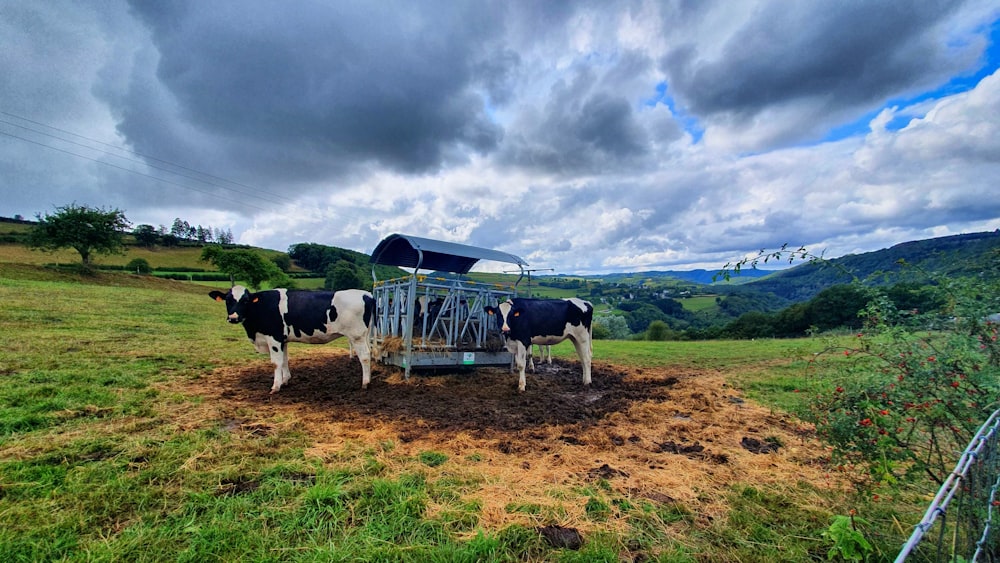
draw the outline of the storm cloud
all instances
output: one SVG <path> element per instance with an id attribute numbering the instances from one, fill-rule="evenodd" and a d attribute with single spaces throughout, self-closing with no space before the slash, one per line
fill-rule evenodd
<path id="1" fill-rule="evenodd" d="M 991 178 L 1000 177 L 1000 60 L 997 47 L 1000 12 L 990 1 L 819 3 L 771 1 L 725 2 L 287 2 L 30 2 L 0 1 L 0 74 L 0 177 L 3 183 L 0 214 L 31 216 L 70 202 L 121 208 L 134 223 L 170 224 L 174 218 L 231 229 L 239 242 L 282 250 L 297 242 L 317 242 L 368 252 L 386 235 L 399 232 L 501 249 L 525 257 L 533 265 L 568 272 L 716 267 L 767 246 L 806 245 L 833 256 L 882 248 L 902 241 L 999 227 L 1000 207 Z"/>

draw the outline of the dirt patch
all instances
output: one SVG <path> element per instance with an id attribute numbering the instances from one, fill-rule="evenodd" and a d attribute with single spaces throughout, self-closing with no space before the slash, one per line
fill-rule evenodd
<path id="1" fill-rule="evenodd" d="M 724 497 L 735 482 L 784 488 L 804 479 L 819 486 L 838 486 L 824 473 L 825 450 L 813 440 L 810 429 L 790 416 L 774 413 L 743 399 L 717 372 L 675 368 L 634 368 L 594 362 L 592 386 L 582 387 L 578 362 L 558 359 L 528 375 L 526 393 L 517 392 L 517 376 L 500 367 L 435 375 L 415 375 L 405 381 L 398 369 L 376 365 L 369 389 L 362 391 L 360 365 L 343 350 L 319 346 L 292 348 L 291 381 L 275 395 L 269 394 L 273 368 L 266 360 L 218 370 L 198 380 L 185 382 L 183 392 L 204 396 L 216 424 L 252 440 L 291 423 L 314 439 L 306 454 L 334 463 L 339 452 L 356 445 L 379 451 L 380 461 L 391 469 L 403 467 L 404 459 L 432 449 L 450 456 L 440 467 L 424 468 L 432 479 L 439 473 L 477 475 L 483 481 L 467 495 L 482 502 L 482 526 L 502 526 L 516 521 L 534 526 L 559 524 L 587 530 L 584 496 L 577 502 L 551 492 L 571 490 L 599 480 L 635 501 L 680 503 L 700 520 L 708 521 L 725 514 Z M 563 507 L 557 521 L 506 509 L 517 502 Z M 380 444 L 393 443 L 393 448 L 381 453 Z M 780 443 L 781 449 L 765 446 Z"/>
<path id="2" fill-rule="evenodd" d="M 578 530 L 559 526 L 546 526 L 538 528 L 538 531 L 548 544 L 557 549 L 567 549 L 578 550 L 582 545 L 583 541 Z"/>

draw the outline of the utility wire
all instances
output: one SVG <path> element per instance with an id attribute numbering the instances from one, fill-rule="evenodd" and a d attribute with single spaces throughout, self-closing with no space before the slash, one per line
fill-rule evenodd
<path id="1" fill-rule="evenodd" d="M 282 204 L 284 200 L 276 194 L 245 184 L 210 174 L 169 161 L 95 139 L 4 111 L 0 111 L 0 114 L 18 119 L 68 135 L 146 159 L 164 164 L 208 178 L 243 188 L 257 193 L 249 193 L 221 185 L 214 182 L 151 164 L 145 161 L 132 159 L 98 148 L 8 121 L 0 120 L 0 122 L 15 127 L 91 150 L 102 152 L 111 156 L 140 164 L 192 180 L 224 189 L 231 190 L 241 194 L 268 200 L 268 203 Z"/>
<path id="2" fill-rule="evenodd" d="M 54 135 L 0 119 L 0 123 L 12 126 L 54 139 L 90 150 L 101 152 L 110 156 L 158 170 L 179 176 L 190 180 L 232 191 L 249 196 L 264 199 L 271 203 L 280 204 L 284 202 L 272 195 L 257 189 L 262 195 L 255 194 L 220 185 L 214 182 L 179 172 L 138 160 L 116 155 L 104 150 Z M 7 133 L 3 133 L 16 138 L 23 139 L 23 138 Z M 133 170 L 119 167 L 124 170 L 129 170 L 141 174 L 141 173 Z M 47 145 L 36 143 L 50 148 L 55 148 Z M 82 156 L 75 153 L 68 153 L 77 156 Z M 105 162 L 99 160 L 91 159 L 97 162 Z M 126 149 L 120 149 L 129 152 L 133 152 Z M 104 144 L 99 141 L 93 140 L 92 141 Z M 165 162 L 158 159 L 153 159 L 161 162 Z M 190 171 L 191 169 L 180 167 Z M 202 192 L 206 194 L 211 192 Z M 142 175 L 153 177 L 145 174 Z M 173 185 L 181 185 L 176 183 Z M 214 178 L 216 177 L 208 176 Z"/>
<path id="3" fill-rule="evenodd" d="M 88 160 L 117 169 L 150 178 L 154 180 L 172 185 L 228 201 L 232 202 L 233 200 L 212 192 L 188 186 L 172 181 L 134 170 L 70 151 L 49 145 L 0 130 L 0 134 L 33 144 Z M 265 208 L 242 201 L 236 201 L 241 205 L 265 211 Z"/>
<path id="4" fill-rule="evenodd" d="M 167 168 L 156 166 L 145 161 L 132 159 L 55 135 L 4 120 L 0 122 L 25 130 L 106 154 L 112 157 L 143 165 L 152 168 L 246 196 L 256 198 L 271 204 L 281 205 L 286 203 L 287 199 L 276 193 L 217 176 L 182 165 L 88 137 L 15 114 L 0 110 L 0 114 L 94 143 L 183 170 L 221 182 L 241 187 L 256 193 L 250 193 L 211 181 L 181 173 Z M 258 210 L 267 211 L 267 208 L 248 203 L 242 198 L 228 198 L 210 191 L 194 187 L 83 155 L 0 130 L 0 134 L 77 157 L 89 160 L 114 168 L 149 178 L 158 181 Z M 329 210 L 331 214 L 354 220 L 362 220 L 357 216 L 341 209 Z"/>
<path id="5" fill-rule="evenodd" d="M 0 110 L 0 114 L 18 119 L 68 135 L 82 139 L 137 156 L 201 175 L 212 179 L 242 187 L 270 196 L 279 197 L 274 194 L 265 190 L 214 175 L 146 154 L 131 150 L 127 148 L 98 140 L 21 116 Z M 73 142 L 53 135 L 31 129 L 20 125 L 12 124 L 13 125 L 68 142 Z M 102 150 L 91 147 L 87 147 L 93 150 Z M 147 163 L 140 161 L 144 164 L 151 166 Z M 176 172 L 170 171 L 171 173 L 180 174 Z"/>

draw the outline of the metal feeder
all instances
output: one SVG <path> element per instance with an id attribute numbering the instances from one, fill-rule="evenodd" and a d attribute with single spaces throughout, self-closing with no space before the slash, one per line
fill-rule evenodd
<path id="1" fill-rule="evenodd" d="M 382 281 L 378 279 L 373 265 L 372 273 L 377 317 L 373 327 L 373 348 L 376 359 L 384 364 L 402 367 L 407 379 L 413 369 L 510 365 L 512 356 L 500 343 L 498 331 L 488 321 L 483 309 L 517 295 L 516 289 L 524 274 L 527 263 L 518 256 L 500 251 L 400 234 L 392 234 L 381 241 L 372 253 L 371 264 L 413 268 L 412 275 Z M 480 259 L 515 264 L 520 268 L 521 275 L 512 286 L 477 282 L 463 278 Z M 453 274 L 432 276 L 419 274 L 420 270 Z"/>

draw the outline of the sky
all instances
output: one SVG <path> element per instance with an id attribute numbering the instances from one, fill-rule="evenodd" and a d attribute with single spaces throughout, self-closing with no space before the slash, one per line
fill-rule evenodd
<path id="1" fill-rule="evenodd" d="M 171 225 L 175 220 L 230 230 L 239 243 L 279 250 L 307 241 L 370 253 L 384 236 L 399 233 L 500 250 L 520 256 L 534 268 L 568 274 L 711 269 L 787 244 L 829 257 L 880 250 L 905 241 L 1000 229 L 1000 4 L 993 0 L 799 2 L 794 0 L 394 1 L 45 1 L 0 0 L 0 216 L 34 218 L 70 203 L 123 211 L 132 224 Z"/>

